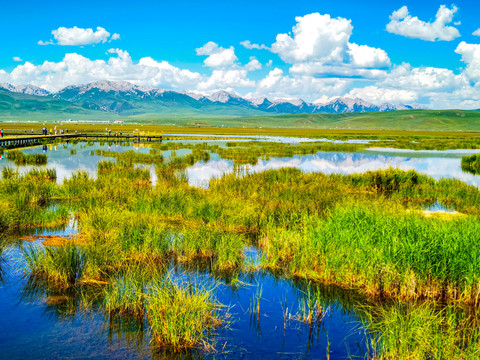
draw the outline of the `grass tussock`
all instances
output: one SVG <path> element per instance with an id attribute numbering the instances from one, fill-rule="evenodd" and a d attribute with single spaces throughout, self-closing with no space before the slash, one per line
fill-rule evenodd
<path id="1" fill-rule="evenodd" d="M 208 350 L 212 349 L 213 345 L 205 341 L 217 327 L 221 325 L 221 320 L 218 314 L 219 305 L 213 297 L 212 290 L 195 284 L 182 284 L 170 282 L 160 284 L 157 282 L 148 297 L 147 313 L 149 325 L 152 335 L 153 340 L 157 346 L 168 346 L 178 351 L 185 349 L 202 346 Z"/>
<path id="2" fill-rule="evenodd" d="M 47 160 L 48 156 L 45 154 L 24 154 L 23 152 L 16 150 L 12 151 L 8 151 L 6 156 L 7 160 L 15 162 L 16 166 L 27 165 L 43 165 L 47 164 Z"/>

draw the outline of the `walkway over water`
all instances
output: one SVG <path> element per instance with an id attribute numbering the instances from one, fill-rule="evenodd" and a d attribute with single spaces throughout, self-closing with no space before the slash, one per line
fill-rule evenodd
<path id="1" fill-rule="evenodd" d="M 156 141 L 161 142 L 164 136 L 160 135 L 147 135 L 121 134 L 104 134 L 94 133 L 82 134 L 68 134 L 46 135 L 29 135 L 7 136 L 0 138 L 0 147 L 5 148 L 16 148 L 41 144 L 42 141 L 51 141 L 57 139 L 75 139 L 88 141 L 89 140 L 97 140 L 116 141 L 120 140 L 124 141 L 147 142 L 154 142 Z"/>

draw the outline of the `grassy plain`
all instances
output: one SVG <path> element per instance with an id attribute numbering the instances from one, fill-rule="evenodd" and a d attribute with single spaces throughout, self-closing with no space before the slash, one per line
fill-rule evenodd
<path id="1" fill-rule="evenodd" d="M 418 131 L 450 131 L 454 132 L 463 131 L 477 131 L 480 127 L 480 111 L 452 110 L 408 110 L 388 112 L 356 113 L 329 114 L 267 115 L 249 117 L 229 116 L 194 116 L 147 114 L 132 116 L 119 116 L 114 114 L 98 111 L 90 111 L 79 107 L 71 112 L 63 112 L 54 111 L 18 113 L 12 110 L 11 114 L 1 114 L 0 120 L 5 128 L 9 128 L 15 124 L 25 124 L 25 128 L 29 130 L 44 123 L 52 127 L 63 121 L 70 119 L 95 122 L 100 120 L 112 123 L 116 120 L 124 121 L 126 126 L 138 127 L 143 126 L 186 128 L 236 128 L 240 129 L 249 128 L 259 129 L 260 133 L 267 131 L 261 129 L 288 129 L 296 133 L 304 129 L 343 130 L 361 130 L 380 131 L 387 130 L 410 131 L 414 129 Z M 113 128 L 113 124 L 98 124 L 100 128 L 107 126 Z M 65 106 L 74 106 L 68 102 Z M 72 129 L 76 126 L 71 124 Z M 235 134 L 239 134 L 237 129 Z"/>

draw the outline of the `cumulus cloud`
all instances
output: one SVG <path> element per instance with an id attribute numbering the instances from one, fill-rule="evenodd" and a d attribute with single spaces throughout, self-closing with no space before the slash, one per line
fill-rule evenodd
<path id="1" fill-rule="evenodd" d="M 370 68 L 387 67 L 391 65 L 390 60 L 386 52 L 380 48 L 376 48 L 365 45 L 358 45 L 354 43 L 348 43 L 348 53 L 350 57 L 350 62 L 353 66 L 357 67 L 366 68 Z"/>
<path id="2" fill-rule="evenodd" d="M 398 10 L 393 12 L 388 23 L 386 28 L 388 32 L 407 37 L 431 41 L 439 40 L 448 41 L 454 40 L 460 36 L 459 30 L 452 26 L 448 26 L 447 24 L 451 23 L 454 15 L 458 10 L 456 6 L 454 6 L 450 9 L 443 5 L 441 5 L 438 11 L 434 22 L 425 22 L 416 17 L 412 17 L 409 13 L 407 6 L 403 6 Z"/>
<path id="3" fill-rule="evenodd" d="M 238 59 L 235 54 L 233 46 L 227 49 L 220 47 L 214 42 L 210 41 L 203 46 L 196 49 L 196 54 L 200 56 L 208 56 L 204 61 L 205 66 L 213 68 L 226 67 L 234 64 Z"/>
<path id="4" fill-rule="evenodd" d="M 366 86 L 368 87 L 358 88 L 353 89 L 345 96 L 352 98 L 360 98 L 363 100 L 379 105 L 385 103 L 411 103 L 417 100 L 418 96 L 415 92 L 407 90 L 400 89 L 396 89 L 380 88 L 376 86 Z"/>
<path id="5" fill-rule="evenodd" d="M 249 62 L 245 65 L 245 69 L 249 71 L 251 71 L 260 70 L 262 67 L 261 63 L 254 57 L 252 57 L 254 56 L 250 57 Z"/>
<path id="6" fill-rule="evenodd" d="M 262 44 L 256 44 L 252 43 L 248 40 L 246 40 L 239 43 L 244 47 L 248 49 L 269 49 L 266 45 Z"/>
<path id="7" fill-rule="evenodd" d="M 378 83 L 382 86 L 384 86 L 407 89 L 413 90 L 418 92 L 433 91 L 453 91 L 456 87 L 463 86 L 464 84 L 463 76 L 457 75 L 451 70 L 449 69 L 430 67 L 422 67 L 412 68 L 410 64 L 404 63 L 394 67 L 390 74 L 382 82 Z"/>
<path id="8" fill-rule="evenodd" d="M 349 42 L 353 29 L 351 21 L 342 17 L 334 18 L 327 14 L 312 13 L 301 17 L 296 17 L 297 24 L 293 27 L 291 34 L 277 34 L 275 43 L 271 47 L 271 51 L 278 54 L 283 61 L 291 64 L 290 73 L 317 76 L 333 76 L 359 78 L 363 77 L 370 78 L 378 78 L 383 76 L 385 72 L 377 69 L 389 67 L 391 63 L 387 53 L 382 49 Z"/>
<path id="9" fill-rule="evenodd" d="M 101 27 L 97 27 L 96 31 L 91 28 L 80 28 L 76 26 L 72 28 L 61 27 L 51 32 L 56 42 L 52 40 L 46 41 L 39 40 L 38 45 L 51 45 L 74 46 L 96 44 L 119 39 L 120 35 L 116 33 L 110 37 L 110 33 Z"/>
<path id="10" fill-rule="evenodd" d="M 92 60 L 76 53 L 68 53 L 60 62 L 52 62 L 46 61 L 42 64 L 35 65 L 28 61 L 14 68 L 11 73 L 0 71 L 0 81 L 15 84 L 33 84 L 51 91 L 56 91 L 68 85 L 86 83 L 106 79 L 116 81 L 129 81 L 141 85 L 157 87 L 161 86 L 176 89 L 184 89 L 195 88 L 204 78 L 201 74 L 178 68 L 165 61 L 158 62 L 149 57 L 140 59 L 138 63 L 133 62 L 128 52 L 120 49 L 111 49 L 110 53 L 115 54 L 107 60 Z"/>
<path id="11" fill-rule="evenodd" d="M 274 68 L 262 79 L 258 83 L 254 93 L 249 94 L 250 98 L 265 96 L 273 98 L 289 98 L 296 97 L 303 98 L 308 100 L 317 98 L 327 93 L 330 97 L 343 95 L 352 81 L 349 79 L 333 79 L 317 78 L 307 75 L 297 75 L 293 76 L 285 75 L 283 71 L 278 68 Z"/>
<path id="12" fill-rule="evenodd" d="M 22 62 L 23 60 L 23 59 L 17 56 L 14 56 L 13 59 L 13 61 L 18 62 Z"/>
<path id="13" fill-rule="evenodd" d="M 197 89 L 201 91 L 205 91 L 223 89 L 247 88 L 255 86 L 255 81 L 248 79 L 247 75 L 249 70 L 243 69 L 214 69 L 211 75 L 202 81 L 197 85 Z"/>
<path id="14" fill-rule="evenodd" d="M 475 36 L 480 36 L 480 28 L 478 29 L 471 34 Z"/>
<path id="15" fill-rule="evenodd" d="M 480 44 L 469 44 L 464 41 L 462 41 L 456 48 L 455 52 L 462 56 L 461 60 L 468 65 L 464 71 L 464 75 L 468 77 L 468 79 L 476 82 L 480 80 Z"/>
<path id="16" fill-rule="evenodd" d="M 304 16 L 295 18 L 297 23 L 292 30 L 293 36 L 285 33 L 276 35 L 276 41 L 271 48 L 272 52 L 277 53 L 286 63 L 294 63 L 302 61 L 318 61 L 322 62 L 343 61 L 343 52 L 351 35 L 353 27 L 350 20 L 342 18 L 331 18 L 329 14 L 324 15 L 317 13 L 313 13 Z"/>

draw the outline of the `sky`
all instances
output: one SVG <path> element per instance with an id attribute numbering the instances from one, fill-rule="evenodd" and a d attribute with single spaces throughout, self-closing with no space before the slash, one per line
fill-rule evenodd
<path id="1" fill-rule="evenodd" d="M 70 85 L 102 80 L 127 81 L 143 86 L 207 94 L 222 89 L 250 98 L 299 98 L 311 102 L 324 103 L 336 97 L 359 98 L 377 104 L 386 103 L 421 104 L 434 109 L 458 108 L 465 109 L 480 109 L 480 4 L 473 0 L 448 3 L 441 1 L 354 0 L 240 1 L 123 1 L 58 1 L 2 0 L 0 4 L 0 83 L 32 84 L 54 92 Z"/>

